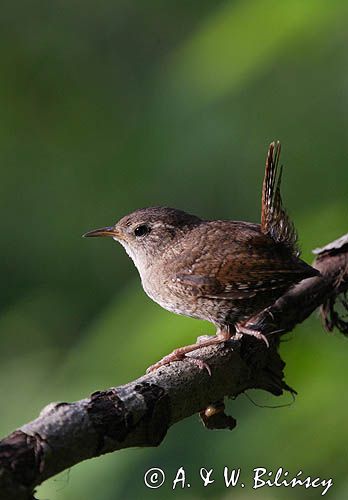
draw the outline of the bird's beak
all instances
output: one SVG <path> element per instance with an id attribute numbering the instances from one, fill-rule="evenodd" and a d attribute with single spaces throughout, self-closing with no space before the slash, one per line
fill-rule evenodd
<path id="1" fill-rule="evenodd" d="M 108 226 L 110 227 L 105 227 L 93 230 L 83 234 L 83 237 L 110 237 L 117 238 L 117 240 L 120 236 L 120 232 L 113 226 Z"/>

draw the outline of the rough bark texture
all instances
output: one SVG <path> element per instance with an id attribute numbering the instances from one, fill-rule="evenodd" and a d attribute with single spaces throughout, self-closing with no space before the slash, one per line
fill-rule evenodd
<path id="1" fill-rule="evenodd" d="M 326 329 L 336 326 L 344 333 L 348 332 L 347 323 L 335 310 L 336 300 L 347 310 L 348 270 L 348 234 L 323 248 L 315 251 L 317 257 L 314 266 L 322 273 L 322 277 L 311 278 L 303 281 L 282 297 L 270 308 L 251 320 L 248 325 L 267 335 L 270 341 L 270 347 L 250 336 L 238 336 L 223 344 L 202 349 L 194 353 L 210 365 L 212 375 L 198 368 L 188 361 L 173 363 L 126 385 L 97 392 L 79 402 L 51 404 L 42 410 L 38 418 L 15 431 L 0 442 L 0 500 L 34 500 L 34 488 L 46 479 L 86 459 L 123 448 L 138 446 L 156 446 L 160 444 L 170 426 L 190 415 L 200 412 L 201 417 L 207 428 L 232 428 L 236 425 L 233 418 L 225 415 L 223 401 L 226 396 L 234 397 L 249 388 L 260 388 L 279 396 L 285 390 L 293 391 L 285 382 L 283 376 L 284 363 L 278 353 L 279 339 L 282 334 L 292 330 L 294 326 L 307 318 L 319 306 Z"/>

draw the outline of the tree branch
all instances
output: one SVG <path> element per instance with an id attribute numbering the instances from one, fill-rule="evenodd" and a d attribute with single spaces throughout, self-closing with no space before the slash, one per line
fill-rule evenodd
<path id="1" fill-rule="evenodd" d="M 285 365 L 278 353 L 280 335 L 292 330 L 295 325 L 305 320 L 316 308 L 320 306 L 324 325 L 328 330 L 336 326 L 344 333 L 348 333 L 347 324 L 333 308 L 338 299 L 347 311 L 348 269 L 348 234 L 323 248 L 315 251 L 317 255 L 314 265 L 322 273 L 322 277 L 314 277 L 301 282 L 268 309 L 249 321 L 248 326 L 268 335 L 270 347 L 250 336 L 238 336 L 218 346 L 203 348 L 194 354 L 209 364 L 212 374 L 198 368 L 188 361 L 172 363 L 123 386 L 97 392 L 85 399 L 72 403 L 52 403 L 43 409 L 38 418 L 15 431 L 0 442 L 0 500 L 33 500 L 34 488 L 48 478 L 86 459 L 124 448 L 136 446 L 156 446 L 160 444 L 170 426 L 191 415 L 200 412 L 203 421 L 208 428 L 234 428 L 235 420 L 224 413 L 223 400 L 225 396 L 235 397 L 249 388 L 260 388 L 280 396 L 284 390 L 292 390 L 284 381 L 283 369 Z"/>

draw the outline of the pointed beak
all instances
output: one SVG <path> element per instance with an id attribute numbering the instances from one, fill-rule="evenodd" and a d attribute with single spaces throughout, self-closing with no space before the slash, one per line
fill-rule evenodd
<path id="1" fill-rule="evenodd" d="M 83 237 L 110 237 L 119 238 L 120 234 L 118 230 L 116 230 L 114 226 L 108 226 L 110 227 L 105 227 L 93 230 L 83 234 Z"/>

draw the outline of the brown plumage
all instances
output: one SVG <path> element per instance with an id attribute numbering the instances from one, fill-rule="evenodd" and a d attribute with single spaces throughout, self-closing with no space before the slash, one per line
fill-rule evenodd
<path id="1" fill-rule="evenodd" d="M 299 252 L 297 246 L 297 234 L 293 223 L 286 212 L 283 206 L 280 192 L 280 188 L 282 175 L 282 165 L 278 171 L 281 147 L 280 142 L 278 141 L 270 144 L 267 156 L 262 192 L 261 221 L 261 231 L 265 234 L 269 235 L 275 242 L 284 244 L 294 255 L 298 256 Z"/>
<path id="2" fill-rule="evenodd" d="M 244 324 L 248 319 L 269 306 L 290 287 L 306 278 L 317 275 L 317 271 L 300 259 L 295 229 L 282 204 L 280 186 L 282 170 L 279 166 L 280 145 L 278 141 L 269 145 L 262 194 L 261 224 L 238 221 L 220 220 L 204 220 L 182 211 L 164 207 L 155 207 L 138 210 L 124 217 L 113 226 L 89 232 L 85 236 L 111 236 L 123 245 L 138 269 L 144 290 L 152 299 L 163 307 L 176 313 L 208 320 L 217 326 L 217 335 L 201 343 L 177 349 L 150 369 L 156 368 L 166 363 L 181 359 L 189 352 L 201 347 L 225 340 L 236 332 L 251 334 L 268 342 L 262 334 L 245 328 Z M 201 361 L 191 357 L 199 366 L 203 366 Z"/>

